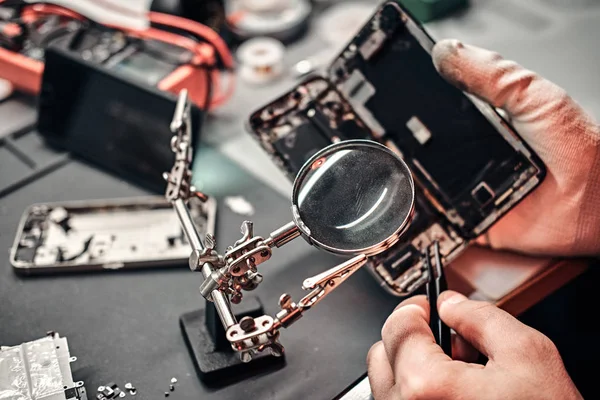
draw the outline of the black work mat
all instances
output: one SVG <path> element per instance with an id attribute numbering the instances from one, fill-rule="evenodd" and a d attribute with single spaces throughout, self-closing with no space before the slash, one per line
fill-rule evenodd
<path id="1" fill-rule="evenodd" d="M 71 354 L 79 358 L 72 366 L 75 379 L 84 381 L 90 397 L 94 397 L 98 386 L 114 381 L 121 387 L 128 381 L 137 386 L 137 399 L 163 399 L 173 376 L 179 380 L 169 399 L 332 399 L 364 372 L 366 355 L 371 345 L 379 339 L 381 326 L 398 301 L 381 290 L 366 270 L 360 271 L 291 327 L 282 331 L 281 340 L 287 351 L 286 365 L 278 370 L 258 375 L 226 387 L 209 389 L 199 381 L 179 327 L 179 315 L 205 306 L 198 290 L 202 277 L 186 268 L 110 271 L 41 277 L 20 277 L 14 273 L 6 255 L 0 277 L 0 345 L 14 345 L 43 336 L 46 331 L 53 330 L 68 338 Z M 29 204 L 37 202 L 120 197 L 144 194 L 141 190 L 76 161 L 72 161 L 57 170 L 2 198 L 0 202 L 0 251 L 8 254 L 21 214 Z M 340 260 L 310 247 L 300 238 L 274 252 L 274 258 L 259 267 L 266 278 L 259 288 L 250 294 L 260 297 L 268 314 L 274 315 L 278 311 L 277 300 L 282 293 L 289 292 L 296 301 L 306 293 L 300 289 L 303 280 L 332 266 Z M 265 235 L 290 220 L 290 209 L 288 201 L 249 175 L 244 186 L 237 187 L 231 195 L 243 195 L 255 207 L 255 233 Z M 233 213 L 220 202 L 218 211 L 217 238 L 219 250 L 231 244 L 240 237 L 239 228 L 245 217 Z"/>
<path id="2" fill-rule="evenodd" d="M 10 98 L 0 103 L 0 199 L 9 193 L 22 187 L 68 162 L 68 154 L 47 147 L 38 133 L 34 129 L 37 115 L 34 98 L 20 94 L 15 94 Z"/>

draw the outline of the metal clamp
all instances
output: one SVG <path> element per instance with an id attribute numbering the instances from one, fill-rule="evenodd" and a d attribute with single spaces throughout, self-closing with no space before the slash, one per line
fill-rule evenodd
<path id="1" fill-rule="evenodd" d="M 186 90 L 182 90 L 179 96 L 171 128 L 174 135 L 171 141 L 171 148 L 175 155 L 174 165 L 170 172 L 164 174 L 167 185 L 165 196 L 172 204 L 179 218 L 183 230 L 192 248 L 189 264 L 191 270 L 201 272 L 205 278 L 200 287 L 200 294 L 214 304 L 226 331 L 226 336 L 232 347 L 239 354 L 242 361 L 249 362 L 255 354 L 268 350 L 273 356 L 281 356 L 285 350 L 279 341 L 280 329 L 288 327 L 300 318 L 305 311 L 310 309 L 324 298 L 367 262 L 366 255 L 360 255 L 325 272 L 305 280 L 302 288 L 310 292 L 296 304 L 288 294 L 282 295 L 279 302 L 281 310 L 275 317 L 264 315 L 257 318 L 245 317 L 237 323 L 231 308 L 231 303 L 239 303 L 242 299 L 242 292 L 256 289 L 263 279 L 257 267 L 272 258 L 272 248 L 279 248 L 300 236 L 300 230 L 293 221 L 271 233 L 266 239 L 254 235 L 252 221 L 245 221 L 241 226 L 242 237 L 226 250 L 223 256 L 216 251 L 216 239 L 211 235 L 206 235 L 203 243 L 194 224 L 186 204 L 193 195 L 205 200 L 207 196 L 197 191 L 191 184 L 192 173 L 190 167 L 192 159 L 190 107 Z"/>

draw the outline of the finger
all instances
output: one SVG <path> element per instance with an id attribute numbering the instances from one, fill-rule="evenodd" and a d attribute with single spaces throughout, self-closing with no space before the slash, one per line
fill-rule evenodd
<path id="1" fill-rule="evenodd" d="M 528 338 L 533 330 L 520 322 L 514 317 L 490 303 L 470 300 L 461 294 L 451 291 L 441 293 L 438 303 L 441 319 L 452 329 L 478 350 L 491 360 L 496 360 L 505 355 L 513 354 L 523 342 L 523 338 Z"/>
<path id="2" fill-rule="evenodd" d="M 369 382 L 373 396 L 376 400 L 391 398 L 392 391 L 395 383 L 390 363 L 387 356 L 383 343 L 380 341 L 371 347 L 367 357 L 367 365 Z"/>
<path id="3" fill-rule="evenodd" d="M 432 332 L 429 326 L 429 305 L 425 296 L 413 296 L 400 304 L 387 320 L 382 330 L 382 340 L 396 380 L 404 374 L 408 373 L 415 374 L 425 373 L 430 364 L 441 360 L 450 361 L 450 359 L 436 343 Z"/>
<path id="4" fill-rule="evenodd" d="M 408 298 L 403 301 L 397 306 L 395 307 L 394 312 L 405 306 L 410 305 L 416 305 L 422 308 L 425 314 L 426 319 L 429 324 L 429 320 L 430 312 L 429 303 L 425 295 L 416 295 Z"/>
<path id="5" fill-rule="evenodd" d="M 467 363 L 476 363 L 479 358 L 479 352 L 469 343 L 458 334 L 453 333 L 451 337 L 452 345 L 452 359 L 460 361 Z"/>
<path id="6" fill-rule="evenodd" d="M 477 361 L 479 357 L 479 352 L 471 345 L 461 337 L 454 332 L 453 332 L 451 337 L 452 345 L 452 359 L 469 363 L 473 363 Z M 395 308 L 395 311 L 402 307 L 409 304 L 415 304 L 425 306 L 422 296 L 414 296 L 404 301 Z M 429 323 L 430 309 L 427 301 L 427 323 Z"/>
<path id="7" fill-rule="evenodd" d="M 504 109 L 513 117 L 518 118 L 547 106 L 536 101 L 540 97 L 547 100 L 557 97 L 563 98 L 566 93 L 563 89 L 513 61 L 506 60 L 498 53 L 466 44 L 456 40 L 442 40 L 436 44 L 432 52 L 433 61 L 436 68 L 448 81 L 456 86 L 481 98 L 495 106 Z"/>

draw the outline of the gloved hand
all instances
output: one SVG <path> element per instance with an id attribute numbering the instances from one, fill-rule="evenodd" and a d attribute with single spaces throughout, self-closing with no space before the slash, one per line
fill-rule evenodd
<path id="1" fill-rule="evenodd" d="M 496 399 L 559 399 L 566 400 L 582 398 L 566 371 L 556 347 L 546 336 L 523 324 L 507 313 L 489 303 L 469 300 L 456 292 L 446 291 L 439 297 L 438 307 L 441 318 L 463 338 L 484 354 L 490 361 L 484 366 L 467 362 L 453 349 L 454 360 L 448 357 L 436 343 L 429 327 L 429 306 L 425 296 L 416 296 L 404 301 L 387 320 L 382 331 L 382 341 L 375 344 L 368 354 L 368 374 L 372 392 L 376 400 L 399 399 L 491 400 Z"/>
<path id="2" fill-rule="evenodd" d="M 445 40 L 437 43 L 433 50 L 433 61 L 441 75 L 454 85 L 505 111 L 517 131 L 542 159 L 547 167 L 547 177 L 538 188 L 491 228 L 480 243 L 487 244 L 496 249 L 506 249 L 538 255 L 561 256 L 600 256 L 600 130 L 598 124 L 575 103 L 563 89 L 511 61 L 503 59 L 499 54 L 464 44 L 454 40 Z"/>

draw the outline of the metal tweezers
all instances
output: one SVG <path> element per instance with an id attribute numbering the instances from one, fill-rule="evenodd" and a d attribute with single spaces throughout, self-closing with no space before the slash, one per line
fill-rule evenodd
<path id="1" fill-rule="evenodd" d="M 432 263 L 430 252 L 426 249 L 425 254 L 425 263 L 429 276 L 429 280 L 426 286 L 426 290 L 430 308 L 430 327 L 437 343 L 448 356 L 452 357 L 451 338 L 451 334 L 450 329 L 440 318 L 437 306 L 438 297 L 443 291 L 447 290 L 447 284 L 441 259 L 439 242 L 437 240 L 434 244 L 434 255 L 435 267 Z"/>

